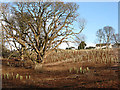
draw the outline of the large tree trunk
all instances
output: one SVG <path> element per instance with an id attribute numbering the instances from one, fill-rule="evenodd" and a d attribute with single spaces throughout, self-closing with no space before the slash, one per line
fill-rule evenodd
<path id="1" fill-rule="evenodd" d="M 38 72 L 43 72 L 43 65 L 41 63 L 37 63 L 36 65 L 35 63 L 34 70 Z"/>
<path id="2" fill-rule="evenodd" d="M 35 62 L 39 63 L 42 63 L 42 59 L 43 59 L 41 55 L 38 54 L 37 57 L 37 61 Z"/>
<path id="3" fill-rule="evenodd" d="M 2 51 L 3 52 L 4 47 L 5 49 L 4 45 L 5 47 L 4 42 L 4 31 L 2 29 L 2 36 L 1 34 L 2 42 L 1 49 Z M 0 53 L 2 54 L 1 56 L 3 59 L 3 54 L 4 53 Z"/>
<path id="4" fill-rule="evenodd" d="M 23 62 L 24 60 L 24 50 L 25 50 L 23 45 L 22 47 L 21 45 L 20 57 Z"/>
<path id="5" fill-rule="evenodd" d="M 24 61 L 24 50 L 22 46 L 21 56 L 21 60 Z"/>
<path id="6" fill-rule="evenodd" d="M 38 72 L 42 72 L 43 70 L 42 64 L 43 58 L 42 56 L 38 54 L 37 57 L 37 61 L 35 62 L 37 62 L 34 67 L 34 70 Z"/>

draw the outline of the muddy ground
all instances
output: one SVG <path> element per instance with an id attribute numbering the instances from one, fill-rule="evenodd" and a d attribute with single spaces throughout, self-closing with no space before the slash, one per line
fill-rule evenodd
<path id="1" fill-rule="evenodd" d="M 3 60 L 2 69 L 2 88 L 61 88 L 59 89 L 66 88 L 101 88 L 120 89 L 119 85 L 120 85 L 119 75 L 120 70 L 119 66 L 119 62 L 110 64 L 89 62 L 74 62 L 70 61 L 70 62 L 59 63 L 55 63 L 43 64 L 42 70 L 40 71 L 36 71 L 32 68 L 28 68 L 16 66 L 11 66 L 4 63 L 9 60 L 5 59 L 1 59 Z M 79 70 L 78 72 L 74 69 L 70 70 L 71 67 L 74 67 L 79 69 L 80 67 L 85 68 L 89 67 L 89 71 L 83 72 L 81 73 Z M 9 77 L 4 77 L 5 74 L 6 76 L 6 73 L 9 74 Z M 18 78 L 15 77 L 18 73 L 19 75 Z M 19 78 L 20 74 L 23 78 Z M 26 76 L 30 76 L 30 78 L 26 78 Z M 14 61 L 12 59 L 8 61 L 10 61 Z M 16 63 L 16 62 L 17 61 L 13 62 Z"/>

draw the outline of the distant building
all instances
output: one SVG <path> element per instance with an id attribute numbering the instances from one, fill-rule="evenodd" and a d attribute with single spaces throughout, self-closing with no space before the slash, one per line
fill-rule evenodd
<path id="1" fill-rule="evenodd" d="M 112 46 L 109 42 L 109 44 L 103 43 L 101 44 L 96 44 L 96 49 L 101 49 L 99 48 L 103 49 L 108 48 L 112 48 Z"/>
<path id="2" fill-rule="evenodd" d="M 84 49 L 95 49 L 95 47 L 91 46 L 87 47 Z"/>
<path id="3" fill-rule="evenodd" d="M 65 48 L 71 50 L 75 50 L 75 47 L 68 47 L 70 48 Z"/>
<path id="4" fill-rule="evenodd" d="M 112 45 L 113 48 L 120 48 L 120 43 L 114 43 L 116 44 Z"/>

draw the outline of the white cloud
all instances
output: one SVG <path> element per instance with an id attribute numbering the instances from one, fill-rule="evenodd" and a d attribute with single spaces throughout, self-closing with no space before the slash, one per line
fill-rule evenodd
<path id="1" fill-rule="evenodd" d="M 62 43 L 59 47 L 61 49 L 66 49 L 67 46 L 68 48 L 68 45 L 66 43 Z M 74 43 L 70 43 L 69 42 L 69 47 L 73 47 L 77 48 L 77 47 Z"/>
<path id="2" fill-rule="evenodd" d="M 87 47 L 90 46 L 95 46 L 95 44 L 91 42 L 89 42 L 88 44 L 87 42 Z"/>

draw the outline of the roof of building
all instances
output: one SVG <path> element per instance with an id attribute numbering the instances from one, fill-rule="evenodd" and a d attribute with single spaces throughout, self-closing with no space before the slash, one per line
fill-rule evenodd
<path id="1" fill-rule="evenodd" d="M 110 42 L 109 44 L 105 43 L 101 43 L 103 44 L 96 44 L 96 46 L 103 46 L 110 45 Z"/>
<path id="2" fill-rule="evenodd" d="M 112 46 L 116 45 L 120 45 L 120 43 L 116 43 Z"/>

